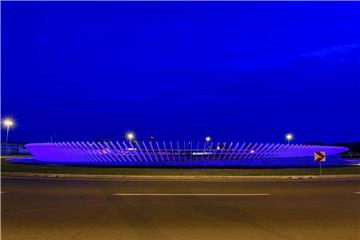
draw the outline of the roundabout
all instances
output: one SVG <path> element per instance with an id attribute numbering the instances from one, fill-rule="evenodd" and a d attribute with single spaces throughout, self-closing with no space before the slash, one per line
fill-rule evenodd
<path id="1" fill-rule="evenodd" d="M 70 142 L 48 143 L 37 143 L 27 144 L 26 147 L 34 157 L 34 163 L 107 166 L 122 166 L 129 167 L 133 166 L 148 167 L 311 167 L 318 166 L 318 163 L 314 161 L 314 152 L 325 152 L 327 156 L 327 160 L 323 164 L 324 167 L 329 166 L 344 166 L 348 163 L 337 155 L 349 150 L 345 147 L 294 144 L 246 143 L 234 142 L 226 143 L 198 142 L 194 143 L 190 141 L 178 142 L 137 142 L 133 141 L 114 142 L 110 141 L 108 142 Z"/>

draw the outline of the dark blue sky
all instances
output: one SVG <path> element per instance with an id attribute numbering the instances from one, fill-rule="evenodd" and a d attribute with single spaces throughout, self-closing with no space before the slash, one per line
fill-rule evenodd
<path id="1" fill-rule="evenodd" d="M 270 141 L 281 142 L 285 133 L 289 130 L 295 134 L 295 142 L 320 141 L 329 143 L 360 140 L 360 3 L 352 2 L 170 2 L 40 2 L 33 3 L 14 2 L 2 2 L 2 114 L 12 114 L 17 120 L 17 128 L 10 134 L 10 141 L 49 141 L 51 135 L 57 135 L 56 140 L 90 140 L 103 137 L 122 139 L 127 130 L 135 131 L 140 140 L 152 134 L 159 140 L 202 140 L 205 135 L 211 135 L 215 141 L 243 140 L 248 141 Z"/>

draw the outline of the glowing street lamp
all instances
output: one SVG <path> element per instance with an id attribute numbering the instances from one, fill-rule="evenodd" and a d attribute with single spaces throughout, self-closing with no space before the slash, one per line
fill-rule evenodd
<path id="1" fill-rule="evenodd" d="M 210 142 L 211 141 L 211 137 L 210 136 L 206 136 L 205 139 L 206 142 Z"/>
<path id="2" fill-rule="evenodd" d="M 135 134 L 133 132 L 129 132 L 126 134 L 126 138 L 129 139 L 127 140 L 131 142 L 132 141 L 135 139 Z"/>
<path id="3" fill-rule="evenodd" d="M 288 145 L 294 138 L 294 137 L 292 133 L 287 133 L 285 136 L 285 137 L 288 142 Z"/>
<path id="4" fill-rule="evenodd" d="M 6 119 L 5 117 L 2 121 L 2 124 L 3 126 L 6 130 L 6 145 L 8 142 L 9 130 L 15 126 L 15 122 L 12 118 L 8 117 Z"/>

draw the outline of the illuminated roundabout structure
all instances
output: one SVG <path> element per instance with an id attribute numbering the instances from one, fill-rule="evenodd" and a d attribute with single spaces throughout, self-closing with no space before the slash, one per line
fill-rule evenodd
<path id="1" fill-rule="evenodd" d="M 322 162 L 323 166 L 339 166 L 346 165 L 346 161 L 337 154 L 348 151 L 349 149 L 345 147 L 293 144 L 257 143 L 248 143 L 232 142 L 228 143 L 196 142 L 136 142 L 110 142 L 69 142 L 47 143 L 35 143 L 27 144 L 26 147 L 34 157 L 36 163 L 80 165 L 117 166 L 132 166 L 165 167 L 169 166 L 180 167 L 277 167 L 305 167 L 318 166 L 318 163 L 314 161 L 314 152 L 326 152 L 326 162 Z"/>

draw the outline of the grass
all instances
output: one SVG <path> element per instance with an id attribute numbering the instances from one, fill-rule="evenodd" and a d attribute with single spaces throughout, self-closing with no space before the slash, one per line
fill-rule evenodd
<path id="1" fill-rule="evenodd" d="M 68 166 L 42 165 L 14 163 L 11 163 L 1 160 L 2 173 L 40 173 L 63 174 L 78 174 L 101 175 L 137 175 L 158 176 L 162 175 L 171 176 L 272 176 L 295 175 L 319 175 L 319 168 L 303 168 L 281 169 L 209 169 L 199 168 L 195 169 L 185 168 L 133 168 L 111 167 L 90 167 Z M 360 166 L 354 166 L 352 167 L 340 167 L 322 168 L 322 175 L 340 175 L 353 174 L 360 175 Z"/>

